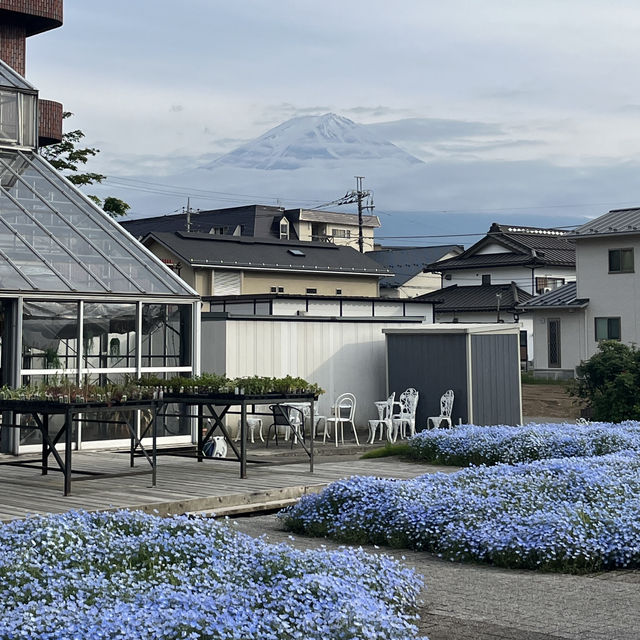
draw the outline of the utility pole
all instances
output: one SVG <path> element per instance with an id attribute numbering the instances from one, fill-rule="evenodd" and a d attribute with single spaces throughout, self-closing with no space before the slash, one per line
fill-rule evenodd
<path id="1" fill-rule="evenodd" d="M 191 214 L 195 212 L 194 211 L 190 206 L 190 197 L 188 197 L 186 211 L 183 207 L 183 213 L 186 213 L 186 230 L 187 232 L 191 232 L 192 221 L 191 220 Z"/>
<path id="2" fill-rule="evenodd" d="M 357 203 L 358 213 L 358 248 L 360 252 L 364 253 L 363 220 L 363 211 L 368 210 L 372 211 L 375 207 L 373 200 L 373 195 L 371 191 L 363 189 L 363 184 L 364 176 L 355 176 L 356 180 L 356 189 L 349 192 L 339 199 L 322 205 L 322 208 L 329 206 L 338 206 L 348 204 Z"/>

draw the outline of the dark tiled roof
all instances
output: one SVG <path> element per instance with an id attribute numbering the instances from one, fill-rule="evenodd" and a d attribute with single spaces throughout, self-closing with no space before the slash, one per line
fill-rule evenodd
<path id="1" fill-rule="evenodd" d="M 152 238 L 166 247 L 188 264 L 215 267 L 225 266 L 239 268 L 245 267 L 320 272 L 336 272 L 385 276 L 393 274 L 367 256 L 350 247 L 327 244 L 257 238 L 211 235 L 212 234 L 179 232 L 171 233 L 152 233 L 145 237 L 145 243 Z M 298 251 L 303 255 L 295 255 Z"/>
<path id="2" fill-rule="evenodd" d="M 395 277 L 387 278 L 381 282 L 381 286 L 389 288 L 398 287 L 417 275 L 429 264 L 438 260 L 449 252 L 461 252 L 463 248 L 459 245 L 443 245 L 441 246 L 397 248 L 385 248 L 367 253 L 368 256 L 394 273 Z"/>
<path id="3" fill-rule="evenodd" d="M 435 312 L 469 311 L 493 311 L 497 309 L 497 294 L 501 294 L 500 303 L 500 308 L 505 310 L 514 310 L 532 298 L 531 294 L 517 287 L 515 283 L 500 285 L 461 286 L 454 285 L 414 298 L 414 300 L 436 303 Z"/>
<path id="4" fill-rule="evenodd" d="M 562 230 L 500 225 L 494 223 L 485 237 L 464 251 L 460 256 L 428 265 L 428 270 L 436 271 L 485 267 L 491 267 L 523 265 L 575 266 L 575 246 L 569 241 L 567 232 Z M 504 253 L 480 253 L 485 246 L 498 243 L 506 249 Z"/>
<path id="5" fill-rule="evenodd" d="M 631 208 L 629 209 L 612 210 L 595 219 L 588 222 L 575 229 L 571 234 L 571 237 L 580 238 L 594 236 L 602 236 L 624 234 L 640 234 L 640 208 Z"/>
<path id="6" fill-rule="evenodd" d="M 228 227 L 231 231 L 238 226 L 244 226 L 243 235 L 265 237 L 273 237 L 272 227 L 275 218 L 280 219 L 283 214 L 283 208 L 261 205 L 248 205 L 223 209 L 192 212 L 190 218 L 190 231 L 208 233 L 215 227 Z M 138 238 L 154 232 L 168 232 L 187 231 L 187 217 L 186 213 L 175 214 L 119 221 L 125 229 Z"/>
<path id="7" fill-rule="evenodd" d="M 537 296 L 521 306 L 525 309 L 555 308 L 570 307 L 574 308 L 587 306 L 589 299 L 580 299 L 576 298 L 577 290 L 576 282 L 570 282 L 541 296 Z"/>

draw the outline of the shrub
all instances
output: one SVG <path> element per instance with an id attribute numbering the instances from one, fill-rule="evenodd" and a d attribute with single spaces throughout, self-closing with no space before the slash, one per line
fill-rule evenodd
<path id="1" fill-rule="evenodd" d="M 599 344 L 597 353 L 577 367 L 577 378 L 571 390 L 571 394 L 586 401 L 591 411 L 591 417 L 596 420 L 619 422 L 625 420 L 640 420 L 640 400 L 638 394 L 640 383 L 640 353 L 636 347 L 623 344 L 617 341 L 604 341 Z"/>
<path id="2" fill-rule="evenodd" d="M 0 620 L 0 638 L 37 638 L 41 640 L 76 638 L 138 640 L 189 638 L 203 640 L 275 640 L 340 638 L 345 639 L 408 640 L 416 637 L 415 612 L 422 579 L 387 556 L 366 554 L 363 550 L 335 551 L 297 551 L 285 545 L 274 545 L 239 534 L 212 520 L 182 517 L 160 518 L 140 513 L 122 511 L 113 513 L 75 513 L 16 521 L 0 527 L 0 600 L 3 610 Z"/>
<path id="3" fill-rule="evenodd" d="M 291 531 L 327 536 L 349 542 L 368 542 L 428 551 L 453 561 L 480 561 L 506 567 L 581 572 L 618 568 L 640 568 L 640 461 L 636 455 L 613 454 L 609 456 L 542 461 L 526 464 L 468 468 L 451 474 L 432 474 L 408 481 L 402 481 L 368 477 L 356 477 L 330 485 L 321 493 L 308 495 L 278 515 Z"/>
<path id="4" fill-rule="evenodd" d="M 606 423 L 594 423 L 582 425 L 570 424 L 531 424 L 517 427 L 507 426 L 486 426 L 463 425 L 449 429 L 436 429 L 419 432 L 407 442 L 409 457 L 433 464 L 464 466 L 486 464 L 530 462 L 543 459 L 601 455 L 624 451 L 634 451 L 640 453 L 640 422 L 628 421 L 620 424 Z"/>

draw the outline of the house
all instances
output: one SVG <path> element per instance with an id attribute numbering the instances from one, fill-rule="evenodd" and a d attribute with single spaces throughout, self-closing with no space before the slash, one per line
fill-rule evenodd
<path id="1" fill-rule="evenodd" d="M 0 61 L 0 351 L 0 384 L 15 387 L 38 383 L 50 376 L 84 380 L 89 384 L 121 381 L 147 373 L 159 376 L 198 373 L 200 352 L 199 333 L 200 300 L 197 293 L 78 190 L 38 154 L 38 91 L 4 61 Z M 16 454 L 30 450 L 42 450 L 41 433 L 35 430 L 2 429 L 0 425 L 0 452 Z M 94 420 L 75 424 L 74 437 L 77 447 L 113 446 L 117 441 L 104 441 L 104 425 Z M 160 438 L 190 440 L 190 427 L 172 424 L 161 429 Z M 28 32 L 30 3 L 11 3 L 15 10 L 13 16 Z M 62 3 L 40 2 L 37 9 L 45 15 L 54 3 L 61 13 Z"/>
<path id="2" fill-rule="evenodd" d="M 425 270 L 429 272 L 442 274 L 442 287 L 456 284 L 463 286 L 486 284 L 509 284 L 514 281 L 517 286 L 532 295 L 542 294 L 575 279 L 575 249 L 573 243 L 569 241 L 567 231 L 552 229 L 502 225 L 493 222 L 486 236 L 457 256 L 429 264 Z"/>
<path id="3" fill-rule="evenodd" d="M 520 358 L 522 363 L 528 363 L 529 357 L 528 336 L 534 331 L 530 318 L 521 318 L 521 306 L 532 298 L 531 294 L 520 288 L 513 282 L 509 284 L 486 284 L 478 286 L 462 286 L 455 284 L 418 297 L 417 301 L 430 302 L 434 304 L 434 323 L 486 323 L 490 322 L 503 323 L 520 323 Z"/>
<path id="4" fill-rule="evenodd" d="M 611 211 L 577 228 L 566 237 L 576 245 L 576 282 L 528 302 L 522 308 L 532 316 L 534 325 L 534 374 L 541 377 L 573 378 L 577 364 L 592 356 L 597 350 L 598 342 L 605 339 L 619 340 L 627 344 L 640 344 L 640 285 L 635 268 L 640 269 L 640 207 Z"/>
<path id="5" fill-rule="evenodd" d="M 380 296 L 391 298 L 412 298 L 439 289 L 441 285 L 441 275 L 424 271 L 425 267 L 440 260 L 452 258 L 462 253 L 464 249 L 461 245 L 443 245 L 441 246 L 417 247 L 377 247 L 374 251 L 367 253 L 370 257 L 391 271 L 395 275 L 383 279 L 380 284 Z"/>
<path id="6" fill-rule="evenodd" d="M 152 232 L 173 232 L 182 231 L 207 233 L 212 235 L 276 239 L 309 242 L 323 242 L 358 248 L 359 226 L 358 216 L 353 214 L 304 209 L 285 209 L 281 207 L 262 205 L 249 205 L 206 211 L 190 211 L 178 214 L 126 220 L 120 223 L 136 237 L 141 238 Z M 372 250 L 374 242 L 374 229 L 381 225 L 377 216 L 363 216 L 363 236 L 365 251 Z"/>
<path id="7" fill-rule="evenodd" d="M 305 242 L 263 237 L 217 235 L 208 233 L 179 231 L 173 232 L 160 231 L 147 234 L 143 239 L 143 244 L 203 296 L 253 295 L 262 293 L 373 297 L 378 297 L 380 278 L 391 275 L 389 271 L 364 254 L 350 247 L 326 243 Z"/>

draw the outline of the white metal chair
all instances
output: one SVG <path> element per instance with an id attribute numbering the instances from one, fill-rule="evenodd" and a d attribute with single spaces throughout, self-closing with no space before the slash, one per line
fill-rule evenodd
<path id="1" fill-rule="evenodd" d="M 450 429 L 452 425 L 451 416 L 454 399 L 454 394 L 453 390 L 447 390 L 442 396 L 440 400 L 440 416 L 428 417 L 427 422 L 427 428 L 441 428 L 443 421 Z"/>
<path id="2" fill-rule="evenodd" d="M 380 439 L 381 441 L 386 431 L 387 438 L 391 440 L 391 435 L 392 423 L 391 418 L 395 397 L 395 392 L 393 392 L 386 401 L 382 401 L 374 402 L 378 411 L 378 419 L 370 420 L 368 421 L 369 427 L 369 437 L 367 441 L 369 443 L 374 443 L 377 430 L 380 429 Z"/>
<path id="3" fill-rule="evenodd" d="M 408 428 L 410 437 L 415 435 L 415 418 L 419 395 L 419 392 L 413 388 L 408 388 L 399 396 L 399 401 L 393 404 L 398 405 L 399 409 L 398 413 L 394 413 L 391 417 L 393 434 L 393 442 L 397 438 L 398 432 L 402 439 L 406 438 Z"/>
<path id="4" fill-rule="evenodd" d="M 340 428 L 341 438 L 341 442 L 344 443 L 344 423 L 350 423 L 353 429 L 356 444 L 359 445 L 355 423 L 356 397 L 351 393 L 343 393 L 337 397 L 333 410 L 333 415 L 326 418 L 323 436 L 323 443 L 325 443 L 327 438 L 330 434 L 330 426 L 334 425 L 335 443 L 338 447 L 338 428 Z"/>

